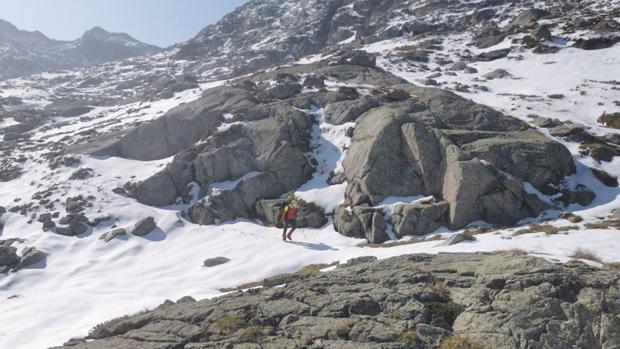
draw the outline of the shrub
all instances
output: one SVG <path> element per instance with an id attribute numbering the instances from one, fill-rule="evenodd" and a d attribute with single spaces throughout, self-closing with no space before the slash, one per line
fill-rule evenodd
<path id="1" fill-rule="evenodd" d="M 239 337 L 242 341 L 253 341 L 260 337 L 264 335 L 264 328 L 260 326 L 250 326 L 246 328 L 245 328 L 240 332 Z"/>
<path id="2" fill-rule="evenodd" d="M 620 263 L 607 263 L 606 266 L 612 269 L 615 269 L 620 270 Z"/>
<path id="3" fill-rule="evenodd" d="M 227 314 L 212 323 L 211 328 L 216 332 L 226 334 L 234 333 L 233 332 L 242 328 L 246 327 L 246 321 L 238 316 Z"/>
<path id="4" fill-rule="evenodd" d="M 603 263 L 602 261 L 593 251 L 581 248 L 577 249 L 577 251 L 576 249 L 570 257 L 576 259 L 588 260 L 593 261 L 599 263 Z"/>
<path id="5" fill-rule="evenodd" d="M 111 337 L 111 336 L 124 334 L 130 331 L 141 327 L 149 321 L 145 318 L 133 318 L 148 312 L 146 309 L 133 315 L 127 315 L 109 320 L 99 324 L 90 329 L 87 338 L 90 339 L 101 339 Z"/>
<path id="6" fill-rule="evenodd" d="M 442 340 L 440 348 L 443 349 L 483 349 L 482 345 L 478 343 L 473 340 L 468 336 L 455 334 L 446 337 Z"/>
<path id="7" fill-rule="evenodd" d="M 433 319 L 442 318 L 452 327 L 457 317 L 464 311 L 465 307 L 452 301 L 446 303 L 440 302 L 431 302 L 424 304 L 431 312 Z"/>
<path id="8" fill-rule="evenodd" d="M 449 301 L 451 297 L 451 293 L 450 289 L 445 283 L 438 281 L 434 280 L 429 286 L 431 290 L 432 290 L 439 295 L 444 299 Z"/>
<path id="9" fill-rule="evenodd" d="M 339 338 L 347 340 L 349 339 L 349 335 L 352 329 L 360 320 L 358 319 L 347 319 L 345 320 L 340 322 L 336 325 L 335 330 L 336 336 Z"/>
<path id="10" fill-rule="evenodd" d="M 417 338 L 417 334 L 415 330 L 407 330 L 400 334 L 399 338 L 398 336 L 398 341 L 402 343 L 410 345 L 414 343 Z"/>

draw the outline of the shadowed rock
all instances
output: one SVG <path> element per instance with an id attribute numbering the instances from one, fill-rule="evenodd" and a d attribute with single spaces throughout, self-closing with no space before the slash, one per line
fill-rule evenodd
<path id="1" fill-rule="evenodd" d="M 131 231 L 131 234 L 137 236 L 145 236 L 154 230 L 158 228 L 153 217 L 148 217 L 143 219 L 136 223 L 134 227 Z"/>
<path id="2" fill-rule="evenodd" d="M 26 268 L 38 263 L 42 262 L 46 260 L 46 254 L 41 251 L 33 247 L 27 247 L 22 253 L 19 263 L 15 268 L 16 271 L 21 269 Z"/>

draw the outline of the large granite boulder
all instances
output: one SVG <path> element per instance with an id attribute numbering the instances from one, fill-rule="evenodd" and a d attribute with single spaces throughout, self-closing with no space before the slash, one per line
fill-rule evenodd
<path id="1" fill-rule="evenodd" d="M 137 185 L 133 192 L 139 202 L 153 206 L 164 206 L 172 203 L 178 197 L 178 191 L 168 171 L 165 169 L 143 181 Z"/>
<path id="2" fill-rule="evenodd" d="M 237 218 L 250 217 L 254 216 L 254 206 L 257 201 L 264 198 L 276 198 L 286 191 L 285 187 L 279 182 L 277 177 L 272 172 L 262 172 L 250 178 L 241 180 L 233 189 L 213 192 L 206 199 L 199 202 L 190 208 L 190 217 L 194 222 L 205 225 L 232 220 Z"/>
<path id="3" fill-rule="evenodd" d="M 550 206 L 526 190 L 528 183 L 543 193 L 554 193 L 553 185 L 576 170 L 569 151 L 558 143 L 551 141 L 522 122 L 492 110 L 461 99 L 449 93 L 415 88 L 409 91 L 418 100 L 377 107 L 358 118 L 351 145 L 344 163 L 345 175 L 348 181 L 345 206 L 376 205 L 389 196 L 431 195 L 448 203 L 449 209 L 444 217 L 435 210 L 432 220 L 420 225 L 409 223 L 405 230 L 410 235 L 428 233 L 442 224 L 452 228 L 462 228 L 472 221 L 481 220 L 496 224 L 511 225 L 526 217 L 536 216 Z M 357 211 L 336 210 L 334 222 L 336 229 L 346 235 L 363 236 L 370 226 L 349 218 Z"/>
<path id="4" fill-rule="evenodd" d="M 381 243 L 390 239 L 387 233 L 387 225 L 385 217 L 385 213 L 382 208 L 377 208 L 365 206 L 355 206 L 352 208 L 341 205 L 336 208 L 334 215 L 334 227 L 340 233 L 346 236 L 357 238 L 364 238 L 371 243 Z"/>
<path id="5" fill-rule="evenodd" d="M 443 201 L 438 203 L 424 204 L 400 204 L 395 206 L 389 220 L 393 227 L 395 235 L 400 238 L 401 237 L 415 235 L 422 235 L 430 233 L 441 227 L 442 225 L 446 225 L 448 221 L 448 214 L 450 206 L 448 202 Z"/>

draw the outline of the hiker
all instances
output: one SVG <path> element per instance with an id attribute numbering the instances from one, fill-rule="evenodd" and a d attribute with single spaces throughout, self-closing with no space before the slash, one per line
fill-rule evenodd
<path id="1" fill-rule="evenodd" d="M 295 207 L 292 202 L 289 202 L 282 210 L 281 218 L 284 228 L 282 236 L 283 241 L 292 240 L 291 237 L 296 228 L 297 209 Z M 291 230 L 287 234 L 287 230 L 290 226 Z"/>

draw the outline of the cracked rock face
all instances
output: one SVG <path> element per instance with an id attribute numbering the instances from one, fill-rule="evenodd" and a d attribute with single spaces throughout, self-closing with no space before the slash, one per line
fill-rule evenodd
<path id="1" fill-rule="evenodd" d="M 619 321 L 620 287 L 618 271 L 595 269 L 578 262 L 562 265 L 514 252 L 504 252 L 495 254 L 451 254 L 402 256 L 379 261 L 374 258 L 361 258 L 340 266 L 333 272 L 309 274 L 305 273 L 291 274 L 277 282 L 265 280 L 264 284 L 273 286 L 286 282 L 283 287 L 269 287 L 234 293 L 210 300 L 166 302 L 152 311 L 105 322 L 91 331 L 92 341 L 73 340 L 64 348 L 92 349 L 157 348 L 302 348 L 436 348 L 449 338 L 476 343 L 479 347 L 503 349 L 522 348 L 616 348 L 620 343 Z"/>
<path id="2" fill-rule="evenodd" d="M 313 149 L 314 110 L 324 109 L 326 122 L 337 125 L 351 124 L 351 143 L 343 162 L 344 172 L 338 176 L 348 183 L 342 209 L 335 210 L 334 225 L 343 235 L 366 238 L 375 243 L 386 241 L 391 224 L 397 236 L 426 234 L 441 226 L 460 229 L 476 219 L 502 225 L 511 225 L 524 218 L 537 215 L 550 206 L 525 189 L 528 185 L 543 193 L 555 193 L 555 186 L 576 169 L 569 151 L 531 128 L 524 122 L 444 91 L 417 87 L 372 66 L 337 63 L 347 59 L 334 58 L 330 66 L 325 63 L 283 69 L 255 75 L 249 80 L 207 90 L 202 98 L 172 110 L 160 118 L 119 135 L 107 135 L 98 142 L 71 148 L 95 154 L 113 155 L 145 160 L 159 159 L 175 155 L 174 160 L 165 169 L 137 185 L 132 194 L 145 205 L 164 206 L 183 200 L 192 203 L 187 215 L 196 223 L 209 224 L 245 217 L 270 220 L 257 204 L 260 200 L 278 199 L 307 182 L 315 171 L 315 159 L 308 155 Z M 395 217 L 387 217 L 377 206 L 388 196 L 433 196 L 435 200 L 426 206 L 412 205 L 397 208 Z M 340 87 L 301 90 L 296 87 L 291 95 L 275 93 L 272 84 L 303 84 L 306 76 L 323 81 L 327 80 Z M 308 226 L 319 226 L 326 221 L 318 215 Z M 198 197 L 188 198 L 194 186 L 199 186 Z"/>

